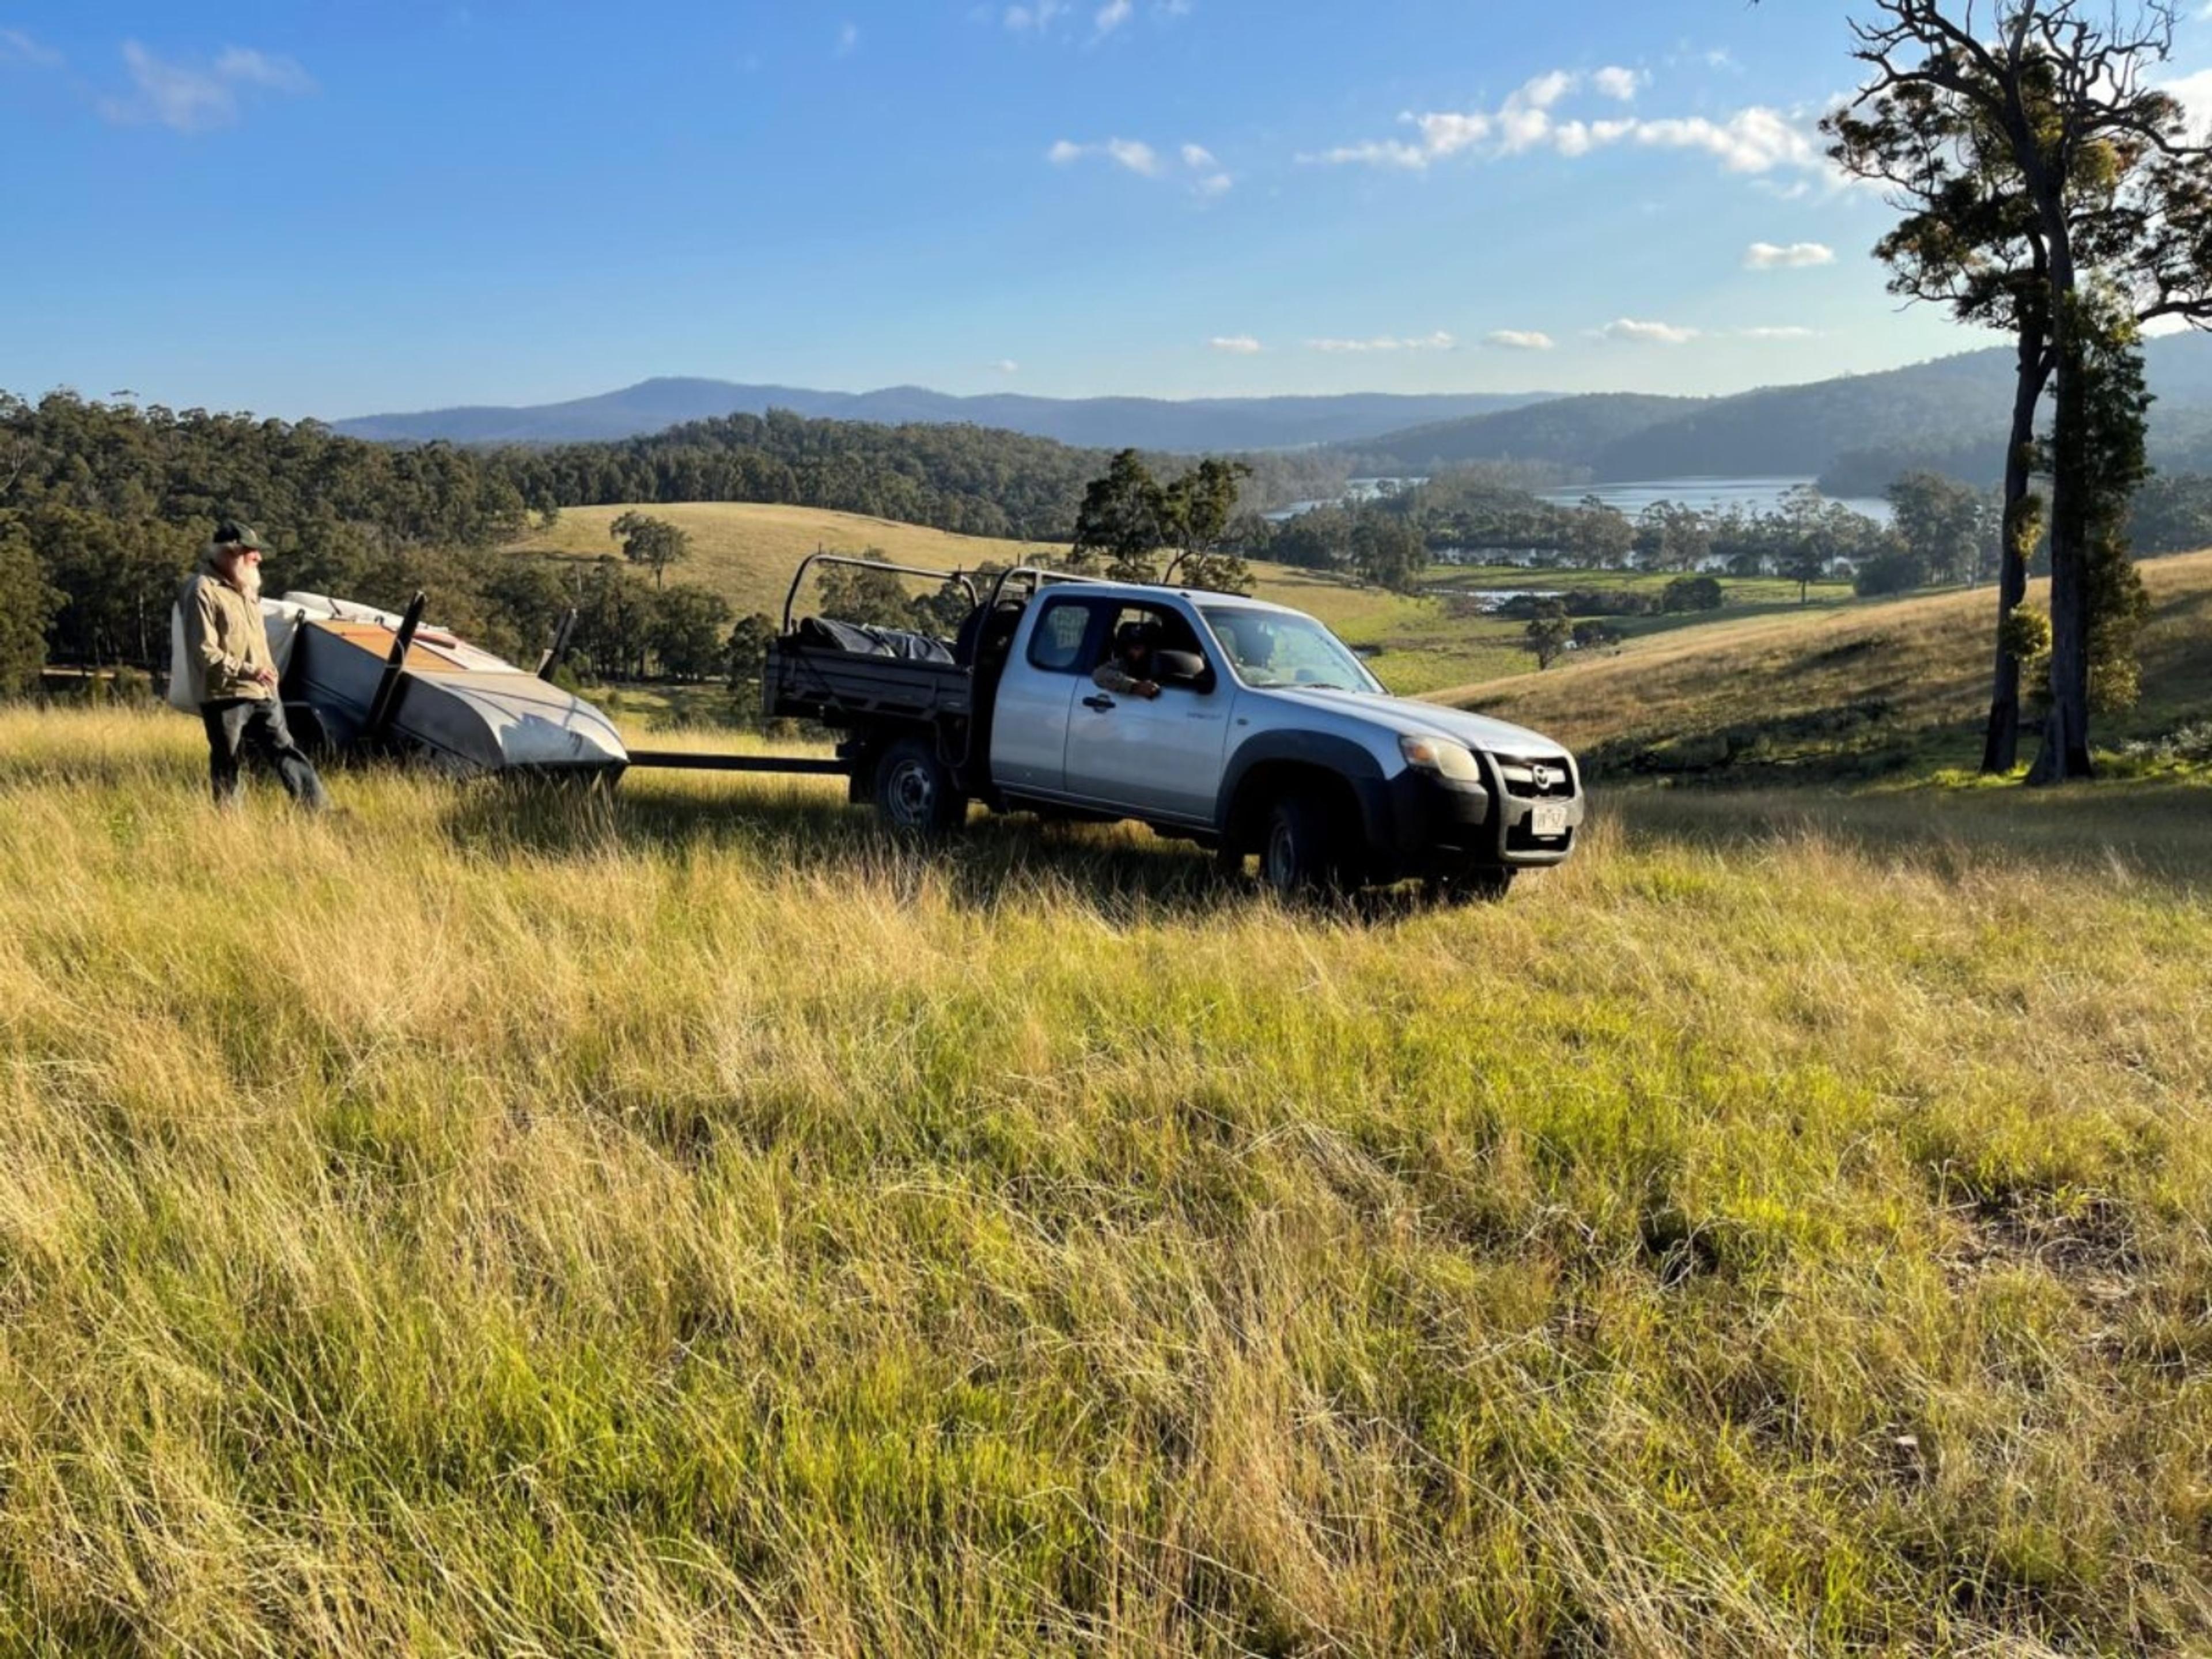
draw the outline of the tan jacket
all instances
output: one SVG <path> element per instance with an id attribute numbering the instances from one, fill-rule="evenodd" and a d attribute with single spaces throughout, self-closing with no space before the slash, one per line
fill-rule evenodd
<path id="1" fill-rule="evenodd" d="M 179 590 L 178 604 L 184 624 L 185 667 L 191 678 L 191 702 L 201 704 L 228 699 L 268 699 L 273 692 L 252 677 L 256 669 L 276 670 L 259 606 L 223 579 L 210 554 Z"/>

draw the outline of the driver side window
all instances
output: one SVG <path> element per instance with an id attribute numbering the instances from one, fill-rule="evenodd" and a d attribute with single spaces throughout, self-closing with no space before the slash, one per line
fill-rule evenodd
<path id="1" fill-rule="evenodd" d="M 1095 660 L 1086 665 L 1087 671 L 1117 659 L 1117 641 L 1126 637 L 1125 630 L 1148 629 L 1155 653 L 1172 652 L 1194 653 L 1203 659 L 1206 656 L 1189 622 L 1176 611 L 1138 604 L 1115 607 L 1100 636 Z"/>

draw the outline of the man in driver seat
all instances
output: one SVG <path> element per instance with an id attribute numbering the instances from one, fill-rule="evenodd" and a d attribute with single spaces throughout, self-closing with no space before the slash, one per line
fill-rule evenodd
<path id="1" fill-rule="evenodd" d="M 1276 643 L 1274 629 L 1263 617 L 1230 615 L 1213 618 L 1214 629 L 1237 668 L 1249 675 L 1265 671 L 1275 653 Z"/>
<path id="2" fill-rule="evenodd" d="M 1158 635 L 1158 625 L 1151 622 L 1137 621 L 1121 623 L 1115 632 L 1112 653 L 1092 672 L 1093 683 L 1101 690 L 1112 694 L 1133 696 L 1148 700 L 1158 698 L 1161 689 L 1153 677 L 1153 654 Z"/>

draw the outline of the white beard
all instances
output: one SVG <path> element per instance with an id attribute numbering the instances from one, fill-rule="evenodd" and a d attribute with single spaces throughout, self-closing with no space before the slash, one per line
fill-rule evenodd
<path id="1" fill-rule="evenodd" d="M 235 569 L 233 580 L 239 592 L 252 604 L 258 604 L 262 590 L 261 574 L 258 567 L 247 565 L 242 562 Z"/>

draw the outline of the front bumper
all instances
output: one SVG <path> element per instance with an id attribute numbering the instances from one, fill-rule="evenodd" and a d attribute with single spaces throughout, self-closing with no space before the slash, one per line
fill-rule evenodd
<path id="1" fill-rule="evenodd" d="M 1577 769 L 1569 757 L 1565 783 L 1535 793 L 1528 764 L 1476 751 L 1483 781 L 1461 785 L 1410 766 L 1384 782 L 1389 825 L 1388 836 L 1370 836 L 1382 866 L 1376 874 L 1387 878 L 1456 872 L 1469 866 L 1539 867 L 1558 865 L 1570 856 L 1578 841 L 1587 805 Z M 1533 817 L 1538 805 L 1565 807 L 1565 833 L 1540 838 L 1533 832 Z"/>

